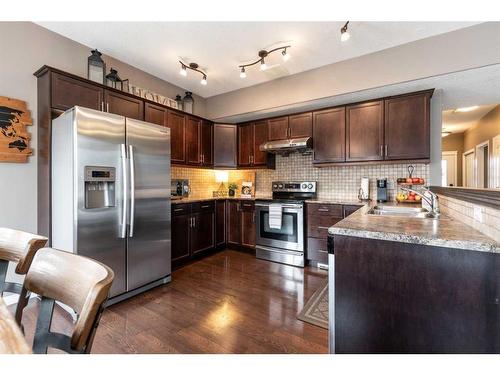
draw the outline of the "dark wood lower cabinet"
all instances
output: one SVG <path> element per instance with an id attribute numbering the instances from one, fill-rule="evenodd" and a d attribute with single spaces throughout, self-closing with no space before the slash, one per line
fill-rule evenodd
<path id="1" fill-rule="evenodd" d="M 255 219 L 255 207 L 254 202 L 250 202 L 240 201 L 241 209 L 241 245 L 248 247 L 255 247 L 255 238 L 256 234 Z"/>
<path id="2" fill-rule="evenodd" d="M 191 240 L 190 245 L 190 249 L 192 255 L 197 254 L 203 251 L 212 249 L 215 245 L 214 231 L 215 227 L 215 215 L 214 210 L 210 212 L 204 212 L 194 213 L 192 216 L 192 225 L 190 229 L 190 238 Z"/>
<path id="3" fill-rule="evenodd" d="M 172 235 L 171 255 L 172 263 L 175 264 L 182 262 L 184 260 L 189 259 L 190 255 L 189 236 L 189 229 L 191 221 L 191 209 L 189 204 L 176 204 L 172 206 L 172 218 L 171 237 Z"/>
<path id="4" fill-rule="evenodd" d="M 226 242 L 226 200 L 217 200 L 215 203 L 215 243 L 216 247 L 224 246 Z"/>
<path id="5" fill-rule="evenodd" d="M 256 231 L 255 226 L 255 205 L 253 201 L 237 200 L 227 200 L 227 243 L 230 244 L 254 249 L 255 245 L 255 235 Z"/>
<path id="6" fill-rule="evenodd" d="M 227 200 L 227 244 L 241 245 L 241 217 L 239 201 L 233 200 Z"/>

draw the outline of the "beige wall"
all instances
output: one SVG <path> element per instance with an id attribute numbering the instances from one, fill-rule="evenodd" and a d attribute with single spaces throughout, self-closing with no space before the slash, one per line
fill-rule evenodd
<path id="1" fill-rule="evenodd" d="M 489 112 L 479 120 L 477 124 L 473 127 L 469 128 L 464 134 L 464 150 L 469 150 L 476 147 L 476 145 L 489 140 L 490 149 L 491 151 L 492 144 L 492 140 L 495 136 L 500 135 L 500 105 L 498 105 Z"/>
<path id="2" fill-rule="evenodd" d="M 462 186 L 462 155 L 464 151 L 464 133 L 454 133 L 442 139 L 442 151 L 457 151 L 457 186 Z"/>
<path id="3" fill-rule="evenodd" d="M 500 44 L 500 23 L 485 23 L 388 49 L 368 55 L 333 64 L 298 74 L 282 78 L 247 88 L 207 98 L 207 116 L 214 119 L 252 112 L 269 110 L 315 100 L 382 86 L 483 66 L 500 62 L 500 49 L 491 47 Z"/>

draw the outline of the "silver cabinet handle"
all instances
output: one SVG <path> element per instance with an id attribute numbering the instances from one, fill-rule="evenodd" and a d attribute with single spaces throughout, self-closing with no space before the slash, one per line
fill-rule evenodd
<path id="1" fill-rule="evenodd" d="M 174 212 L 183 211 L 183 208 L 178 208 L 173 210 Z"/>
<path id="2" fill-rule="evenodd" d="M 127 161 L 126 148 L 125 144 L 120 144 L 120 148 L 122 163 L 122 180 L 123 182 L 122 187 L 123 191 L 122 216 L 120 232 L 119 238 L 126 238 L 127 221 L 128 201 L 128 182 Z"/>
<path id="3" fill-rule="evenodd" d="M 324 212 L 329 212 L 329 209 L 327 208 L 318 208 L 317 211 Z"/>
<path id="4" fill-rule="evenodd" d="M 129 154 L 130 176 L 130 203 L 131 201 L 130 208 L 130 220 L 129 237 L 133 237 L 134 231 L 135 208 L 135 174 L 134 149 L 132 145 L 129 145 Z"/>
<path id="5" fill-rule="evenodd" d="M 108 112 L 110 112 L 109 109 L 109 103 L 110 102 L 106 103 L 106 112 L 110 113 Z"/>
<path id="6" fill-rule="evenodd" d="M 383 151 L 383 145 L 380 145 L 380 156 L 383 157 L 384 156 Z"/>
<path id="7" fill-rule="evenodd" d="M 388 156 L 388 146 L 386 143 L 385 148 L 385 156 Z"/>
<path id="8" fill-rule="evenodd" d="M 197 227 L 196 226 L 196 218 L 195 217 L 191 218 L 193 219 L 193 228 Z"/>
<path id="9" fill-rule="evenodd" d="M 104 101 L 102 101 L 101 104 L 101 111 L 104 112 Z"/>
<path id="10" fill-rule="evenodd" d="M 201 208 L 208 208 L 211 206 L 209 205 L 202 205 Z"/>
<path id="11" fill-rule="evenodd" d="M 329 229 L 329 227 L 319 226 L 316 228 L 323 229 Z"/>

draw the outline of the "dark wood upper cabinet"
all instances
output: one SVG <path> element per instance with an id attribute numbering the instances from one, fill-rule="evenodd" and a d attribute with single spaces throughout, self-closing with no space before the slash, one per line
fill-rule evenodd
<path id="1" fill-rule="evenodd" d="M 112 113 L 131 118 L 139 120 L 144 120 L 144 103 L 142 100 L 125 95 L 120 94 L 113 91 L 108 90 L 104 90 L 105 108 L 106 112 Z"/>
<path id="2" fill-rule="evenodd" d="M 238 134 L 238 128 L 236 125 L 224 124 L 214 124 L 214 131 L 213 129 L 214 137 L 214 167 L 236 168 L 238 163 L 238 148 L 237 144 Z"/>
<path id="3" fill-rule="evenodd" d="M 267 153 L 259 150 L 259 146 L 264 143 L 268 141 L 268 125 L 267 121 L 258 121 L 253 124 L 253 156 L 252 160 L 254 166 L 266 165 L 267 161 Z"/>
<path id="4" fill-rule="evenodd" d="M 313 112 L 313 134 L 314 144 L 313 163 L 322 163 L 345 162 L 345 107 L 339 107 L 320 111 Z"/>
<path id="5" fill-rule="evenodd" d="M 284 140 L 289 138 L 289 131 L 288 129 L 289 125 L 288 120 L 288 116 L 284 117 L 276 118 L 268 120 L 268 140 L 271 141 L 280 140 Z"/>
<path id="6" fill-rule="evenodd" d="M 100 87 L 96 86 L 92 84 L 57 73 L 52 73 L 51 78 L 51 100 L 52 102 L 51 107 L 64 111 L 75 106 L 80 106 L 97 110 L 103 110 L 104 105 L 103 101 L 104 90 Z"/>
<path id="7" fill-rule="evenodd" d="M 237 244 L 237 245 L 241 244 L 241 223 L 240 202 L 236 201 L 228 200 L 227 203 L 227 243 L 230 244 Z"/>
<path id="8" fill-rule="evenodd" d="M 251 166 L 252 162 L 253 146 L 254 139 L 253 138 L 253 123 L 248 123 L 239 126 L 238 133 L 239 131 L 238 140 L 238 166 Z"/>
<path id="9" fill-rule="evenodd" d="M 200 134 L 201 132 L 201 148 L 200 146 L 202 164 L 205 166 L 213 166 L 214 163 L 213 158 L 213 123 L 206 120 L 202 120 Z"/>
<path id="10" fill-rule="evenodd" d="M 200 134 L 201 120 L 193 117 L 189 116 L 186 122 L 186 160 L 187 164 L 197 165 L 201 165 L 200 144 Z"/>
<path id="11" fill-rule="evenodd" d="M 186 139 L 185 134 L 185 129 L 186 115 L 173 111 L 168 110 L 167 125 L 171 131 L 171 162 L 176 163 L 185 163 L 186 159 L 185 144 Z"/>
<path id="12" fill-rule="evenodd" d="M 391 98 L 385 100 L 385 159 L 392 160 L 430 159 L 430 98 L 433 92 L 427 92 Z"/>
<path id="13" fill-rule="evenodd" d="M 384 106 L 383 101 L 377 101 L 373 102 L 365 103 L 355 105 L 346 106 L 346 161 L 371 161 L 384 159 Z"/>
<path id="14" fill-rule="evenodd" d="M 289 116 L 289 138 L 295 138 L 308 137 L 312 136 L 312 113 L 308 112 L 310 113 L 305 113 L 294 115 Z"/>
<path id="15" fill-rule="evenodd" d="M 146 122 L 149 122 L 155 124 L 164 126 L 168 126 L 168 111 L 166 108 L 149 103 L 145 103 L 145 112 L 144 116 Z"/>

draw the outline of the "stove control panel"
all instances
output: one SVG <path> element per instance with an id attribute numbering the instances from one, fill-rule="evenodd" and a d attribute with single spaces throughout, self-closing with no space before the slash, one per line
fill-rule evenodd
<path id="1" fill-rule="evenodd" d="M 299 192 L 316 193 L 316 181 L 293 181 L 285 182 L 281 181 L 277 181 L 272 183 L 272 192 Z"/>

